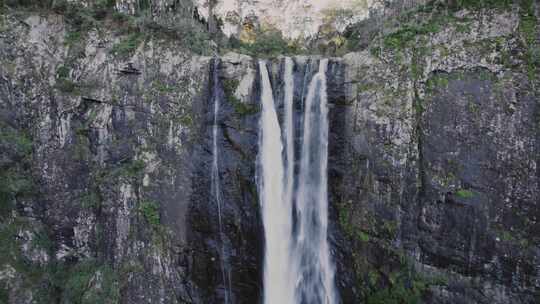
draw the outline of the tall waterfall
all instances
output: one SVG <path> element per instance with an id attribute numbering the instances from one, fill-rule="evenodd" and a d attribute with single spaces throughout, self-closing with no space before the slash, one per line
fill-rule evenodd
<path id="1" fill-rule="evenodd" d="M 337 297 L 334 282 L 334 269 L 331 259 L 327 237 L 328 219 L 327 162 L 328 158 L 328 116 L 326 74 L 328 60 L 322 59 L 319 65 L 319 71 L 313 78 L 309 86 L 304 108 L 304 123 L 299 176 L 296 203 L 297 236 L 293 252 L 297 273 L 297 284 L 295 298 L 297 303 L 308 304 L 316 303 L 333 304 L 337 302 Z"/>
<path id="2" fill-rule="evenodd" d="M 262 111 L 260 119 L 260 128 L 258 176 L 260 199 L 265 233 L 264 284 L 264 304 L 334 304 L 338 302 L 334 281 L 334 267 L 331 260 L 327 238 L 328 216 L 327 168 L 328 146 L 328 113 L 326 83 L 327 60 L 320 60 L 318 73 L 312 79 L 308 89 L 304 107 L 303 120 L 299 116 L 298 121 L 303 121 L 303 131 L 300 150 L 299 170 L 295 170 L 294 90 L 293 61 L 286 57 L 284 65 L 284 100 L 283 135 L 274 103 L 273 93 L 265 62 L 260 61 Z"/>
<path id="3" fill-rule="evenodd" d="M 218 117 L 220 109 L 221 94 L 218 74 L 219 60 L 214 58 L 213 75 L 213 100 L 214 104 L 213 123 L 213 127 L 212 131 L 213 135 L 213 142 L 212 153 L 213 157 L 211 175 L 211 183 L 213 196 L 217 206 L 218 216 L 220 251 L 220 265 L 224 290 L 224 303 L 226 304 L 230 303 L 230 297 L 231 291 L 229 274 L 226 268 L 226 264 L 224 258 L 224 245 L 222 223 L 222 197 L 219 173 L 219 155 L 218 138 L 219 134 Z"/>
<path id="4" fill-rule="evenodd" d="M 260 198 L 265 233 L 264 282 L 264 304 L 293 304 L 293 283 L 289 274 L 290 245 L 292 226 L 291 210 L 283 198 L 284 179 L 282 154 L 283 146 L 281 140 L 281 131 L 274 103 L 273 94 L 265 61 L 259 63 L 261 76 L 262 88 L 261 96 L 262 108 L 260 123 L 259 159 L 260 163 L 260 173 L 258 177 Z"/>

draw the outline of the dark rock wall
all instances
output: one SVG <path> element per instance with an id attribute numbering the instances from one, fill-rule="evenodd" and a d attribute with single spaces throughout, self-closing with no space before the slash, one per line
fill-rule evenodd
<path id="1" fill-rule="evenodd" d="M 229 299 L 234 303 L 256 303 L 261 296 L 262 260 L 263 251 L 262 222 L 260 218 L 255 178 L 255 163 L 257 152 L 258 119 L 255 111 L 249 114 L 240 112 L 233 105 L 243 102 L 232 95 L 238 83 L 237 79 L 242 77 L 248 69 L 253 72 L 249 89 L 244 97 L 248 107 L 255 107 L 257 94 L 254 64 L 249 58 L 240 58 L 245 61 L 224 58 L 210 73 L 217 73 L 218 92 L 210 92 L 218 95 L 220 110 L 218 114 L 218 163 L 222 201 L 221 205 L 222 233 L 220 237 L 217 204 L 212 194 L 210 175 L 212 163 L 212 133 L 214 98 L 209 98 L 205 108 L 204 139 L 196 149 L 196 155 L 200 156 L 193 159 L 196 170 L 193 182 L 194 194 L 190 202 L 190 213 L 187 224 L 193 229 L 189 237 L 190 249 L 194 251 L 195 268 L 193 274 L 194 281 L 204 292 L 203 303 L 225 303 L 225 292 L 232 292 Z M 225 285 L 223 282 L 221 262 L 225 271 Z M 227 92 L 222 90 L 225 82 Z M 213 88 L 213 83 L 209 84 L 209 88 Z"/>
<path id="2" fill-rule="evenodd" d="M 539 258 L 538 221 L 539 183 L 538 176 L 538 76 L 527 72 L 531 66 L 524 55 L 528 48 L 521 39 L 519 14 L 511 13 L 501 14 L 492 12 L 463 13 L 441 32 L 418 36 L 411 44 L 403 46 L 384 46 L 382 52 L 377 50 L 376 58 L 368 51 L 344 56 L 347 72 L 344 103 L 336 105 L 332 113 L 331 155 L 339 160 L 330 162 L 332 201 L 337 210 L 340 225 L 350 244 L 339 249 L 356 271 L 357 295 L 369 303 L 403 302 L 452 303 L 535 303 L 540 301 L 538 263 Z M 456 30 L 463 22 L 470 26 L 466 34 Z M 470 21 L 474 15 L 478 20 L 489 17 L 490 22 Z"/>

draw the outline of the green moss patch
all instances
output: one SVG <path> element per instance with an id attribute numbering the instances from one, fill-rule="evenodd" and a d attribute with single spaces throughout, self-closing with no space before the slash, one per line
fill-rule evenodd
<path id="1" fill-rule="evenodd" d="M 521 0 L 521 8 L 519 30 L 523 39 L 525 42 L 527 50 L 525 55 L 527 64 L 527 72 L 529 79 L 533 80 L 537 78 L 537 72 L 540 65 L 540 45 L 537 39 L 538 33 L 537 23 L 538 22 L 534 12 L 534 0 Z"/>
<path id="2" fill-rule="evenodd" d="M 15 199 L 30 195 L 33 193 L 35 187 L 32 176 L 30 173 L 30 164 L 32 156 L 32 151 L 33 143 L 31 138 L 25 132 L 16 129 L 4 123 L 0 122 L 0 150 L 3 151 L 3 157 L 0 166 L 0 218 L 9 216 L 14 204 Z"/>
<path id="3" fill-rule="evenodd" d="M 136 32 L 130 34 L 122 39 L 121 41 L 114 45 L 111 51 L 113 54 L 121 56 L 126 56 L 132 54 L 139 46 L 142 43 L 143 39 L 143 35 L 140 33 Z"/>
<path id="4" fill-rule="evenodd" d="M 473 191 L 466 189 L 460 189 L 455 192 L 456 197 L 463 199 L 469 199 L 474 197 L 475 195 Z"/>
<path id="5" fill-rule="evenodd" d="M 235 92 L 239 85 L 239 81 L 235 79 L 225 79 L 222 83 L 225 95 L 227 99 L 232 105 L 237 115 L 242 117 L 243 116 L 251 115 L 257 113 L 259 110 L 257 106 L 249 104 L 244 103 L 235 96 Z"/>
<path id="6" fill-rule="evenodd" d="M 156 202 L 149 200 L 143 200 L 139 205 L 138 210 L 148 223 L 154 227 L 158 227 L 160 225 L 160 221 L 159 206 Z"/>

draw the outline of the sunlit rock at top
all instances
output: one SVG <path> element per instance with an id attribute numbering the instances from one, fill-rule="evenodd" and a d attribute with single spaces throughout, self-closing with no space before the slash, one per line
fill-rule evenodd
<path id="1" fill-rule="evenodd" d="M 214 14 L 223 20 L 223 30 L 227 36 L 237 35 L 241 32 L 242 28 L 245 23 L 254 23 L 268 26 L 272 26 L 282 31 L 285 36 L 293 38 L 304 37 L 308 37 L 314 35 L 329 15 L 333 12 L 354 12 L 354 17 L 347 16 L 350 14 L 345 14 L 336 20 L 334 25 L 337 30 L 342 30 L 349 22 L 365 18 L 368 14 L 370 6 L 371 8 L 377 0 L 218 0 L 214 10 Z M 196 0 L 199 8 L 200 14 L 206 18 L 208 17 L 209 7 L 209 0 Z"/>

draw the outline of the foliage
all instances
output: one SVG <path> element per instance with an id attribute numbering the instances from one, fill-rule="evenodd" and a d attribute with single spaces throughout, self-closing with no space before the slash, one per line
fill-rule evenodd
<path id="1" fill-rule="evenodd" d="M 208 55 L 212 49 L 210 42 L 211 38 L 205 26 L 192 18 L 193 4 L 189 1 L 183 1 L 175 4 L 176 12 L 183 17 L 176 20 L 173 24 L 165 24 L 160 20 L 154 20 L 150 11 L 152 2 L 147 0 L 137 0 L 137 14 L 133 16 L 117 12 L 113 8 L 115 0 L 97 0 L 86 6 L 67 0 L 47 0 L 43 1 L 23 0 L 4 0 L 8 6 L 51 11 L 63 15 L 68 27 L 65 40 L 66 45 L 75 46 L 82 41 L 86 33 L 103 25 L 103 20 L 117 22 L 117 32 L 129 35 L 113 48 L 113 53 L 123 56 L 133 51 L 145 38 L 158 37 L 177 40 L 181 41 L 180 45 L 198 54 Z"/>
<path id="2" fill-rule="evenodd" d="M 23 240 L 20 236 L 21 231 L 27 231 L 31 233 L 33 237 L 30 244 L 30 249 L 42 249 L 49 253 L 52 245 L 46 233 L 40 230 L 34 230 L 27 220 L 14 218 L 7 221 L 0 222 L 0 268 L 9 265 L 15 269 L 21 276 L 25 280 L 29 283 L 35 283 L 41 281 L 44 270 L 44 267 L 29 260 L 21 251 Z"/>
<path id="3" fill-rule="evenodd" d="M 9 301 L 9 291 L 5 286 L 1 285 L 0 286 L 0 303 L 8 303 Z"/>
<path id="4" fill-rule="evenodd" d="M 239 80 L 235 79 L 226 79 L 224 80 L 223 81 L 223 88 L 228 99 L 233 97 L 235 92 L 239 85 Z"/>
<path id="5" fill-rule="evenodd" d="M 367 233 L 363 231 L 359 231 L 358 236 L 358 237 L 360 241 L 365 243 L 369 242 L 370 238 L 368 234 Z"/>
<path id="6" fill-rule="evenodd" d="M 73 17 L 75 14 L 82 18 L 82 14 L 86 14 L 93 17 L 103 17 L 115 4 L 115 0 L 96 0 L 88 7 L 83 7 L 72 1 L 66 0 L 42 0 L 38 1 L 32 0 L 4 0 L 3 2 L 8 6 L 21 8 L 22 7 L 30 9 L 49 9 L 59 13 L 64 13 L 69 16 Z M 81 12 L 81 15 L 77 14 Z"/>
<path id="7" fill-rule="evenodd" d="M 101 203 L 101 198 L 97 191 L 95 190 L 90 190 L 90 191 L 86 193 L 81 197 L 80 202 L 81 200 L 81 204 L 84 208 L 88 208 L 90 209 L 99 207 Z"/>
<path id="8" fill-rule="evenodd" d="M 2 267 L 6 264 L 15 264 L 14 259 L 20 258 L 20 253 L 16 251 L 18 249 L 17 246 L 18 245 L 16 236 L 18 227 L 14 224 L 3 220 L 0 224 L 0 267 Z"/>
<path id="9" fill-rule="evenodd" d="M 426 35 L 439 32 L 444 21 L 440 19 L 435 19 L 430 22 L 425 23 L 420 25 L 407 25 L 403 27 L 395 32 L 384 37 L 383 41 L 383 45 L 387 48 L 392 49 L 401 49 L 412 46 L 416 46 L 416 38 L 420 35 Z"/>
<path id="10" fill-rule="evenodd" d="M 0 218 L 8 215 L 13 207 L 15 198 L 31 194 L 34 188 L 33 180 L 29 172 L 29 165 L 32 154 L 32 148 L 33 144 L 31 139 L 25 132 L 16 129 L 0 121 L 0 150 L 3 151 L 0 161 Z"/>
<path id="11" fill-rule="evenodd" d="M 435 90 L 435 89 L 439 89 L 448 87 L 449 83 L 449 79 L 447 75 L 439 73 L 436 73 L 436 74 L 429 78 L 426 83 L 426 92 L 429 93 Z"/>
<path id="12" fill-rule="evenodd" d="M 240 116 L 244 116 L 253 114 L 258 112 L 258 108 L 253 105 L 249 105 L 244 103 L 235 96 L 235 92 L 239 84 L 239 81 L 235 79 L 227 79 L 223 81 L 223 87 L 226 99 L 231 103 L 234 108 L 236 113 Z"/>
<path id="13" fill-rule="evenodd" d="M 4 152 L 9 150 L 12 153 L 19 157 L 23 157 L 31 155 L 33 143 L 29 135 L 24 132 L 25 131 L 18 130 L 6 124 L 7 123 L 0 122 L 0 145 Z"/>
<path id="14" fill-rule="evenodd" d="M 235 98 L 233 102 L 233 106 L 234 108 L 236 113 L 240 116 L 245 116 L 254 114 L 258 112 L 258 108 L 254 105 L 248 104 L 246 104 Z"/>
<path id="15" fill-rule="evenodd" d="M 137 49 L 138 47 L 142 41 L 143 37 L 141 33 L 140 32 L 136 32 L 130 34 L 125 37 L 118 43 L 114 45 L 111 51 L 112 53 L 117 55 L 124 56 L 128 55 Z"/>
<path id="16" fill-rule="evenodd" d="M 68 31 L 65 36 L 64 40 L 66 45 L 68 46 L 72 46 L 78 44 L 82 39 L 81 32 L 79 31 Z"/>
<path id="17" fill-rule="evenodd" d="M 156 202 L 148 200 L 145 200 L 141 202 L 139 206 L 138 211 L 142 214 L 146 221 L 154 227 L 158 227 L 160 225 L 160 221 L 159 206 Z"/>
<path id="18" fill-rule="evenodd" d="M 474 192 L 470 191 L 472 190 L 462 189 L 460 189 L 455 192 L 457 193 L 455 193 L 458 198 L 467 199 L 474 197 Z"/>
<path id="19" fill-rule="evenodd" d="M 233 39 L 231 42 L 231 46 L 237 51 L 257 57 L 270 57 L 278 55 L 295 54 L 299 53 L 299 47 L 291 41 L 284 38 L 280 30 L 273 27 L 267 27 L 265 28 L 257 28 L 253 34 L 253 41 L 244 41 Z"/>
<path id="20" fill-rule="evenodd" d="M 355 217 L 352 211 L 352 201 L 340 203 L 338 206 L 338 218 L 341 228 L 350 239 L 363 243 L 367 243 L 374 239 L 386 239 L 390 240 L 395 238 L 398 228 L 397 222 L 390 220 L 386 220 L 379 217 L 376 218 L 366 219 L 368 221 L 364 227 L 360 226 L 352 221 Z"/>
<path id="21" fill-rule="evenodd" d="M 175 40 L 178 41 L 180 46 L 190 50 L 197 54 L 206 55 L 210 55 L 213 48 L 211 42 L 211 37 L 207 29 L 200 24 L 189 18 L 181 18 L 172 23 L 153 18 L 149 12 L 143 11 L 135 16 L 131 16 L 118 13 L 113 14 L 113 19 L 122 24 L 123 32 L 132 35 L 139 34 L 142 41 L 150 38 Z"/>
<path id="22" fill-rule="evenodd" d="M 416 271 L 410 259 L 402 253 L 394 252 L 394 257 L 398 256 L 398 269 L 387 273 L 381 272 L 381 276 L 377 271 L 372 270 L 368 274 L 368 291 L 366 295 L 366 303 L 371 304 L 406 304 L 423 303 L 422 298 L 428 290 L 430 286 L 437 285 L 448 285 L 447 278 L 441 275 L 427 277 Z"/>
<path id="23" fill-rule="evenodd" d="M 111 10 L 115 5 L 116 1 L 114 0 L 97 0 L 94 5 L 93 9 L 93 13 L 94 17 L 99 18 L 104 18 Z"/>
<path id="24" fill-rule="evenodd" d="M 349 50 L 353 51 L 366 48 L 375 39 L 380 38 L 383 46 L 390 49 L 401 49 L 413 46 L 418 36 L 427 35 L 438 32 L 442 29 L 454 23 L 458 32 L 468 32 L 470 29 L 467 23 L 457 22 L 462 20 L 454 16 L 454 12 L 464 9 L 478 12 L 487 9 L 497 9 L 506 10 L 511 9 L 513 0 L 462 0 L 440 1 L 431 0 L 422 5 L 418 5 L 408 10 L 403 11 L 398 9 L 393 8 L 399 14 L 389 16 L 385 15 L 380 12 L 374 14 L 368 19 L 347 26 L 344 35 L 347 40 L 346 44 Z M 385 5 L 395 6 L 400 1 L 392 1 Z M 389 24 L 390 28 L 385 30 L 385 24 Z M 390 30 L 390 34 L 385 33 Z"/>
<path id="25" fill-rule="evenodd" d="M 391 287 L 379 290 L 372 294 L 367 298 L 367 304 L 401 304 L 406 303 L 408 304 L 421 303 L 421 299 L 422 295 L 426 290 L 427 286 L 424 282 L 420 280 L 406 281 L 400 278 L 400 281 L 392 286 Z"/>
<path id="26" fill-rule="evenodd" d="M 56 297 L 60 296 L 62 303 L 85 304 L 98 303 L 102 304 L 109 303 L 118 303 L 120 295 L 119 292 L 119 278 L 117 273 L 108 264 L 101 264 L 93 259 L 88 259 L 77 262 L 74 266 L 63 263 L 57 263 L 50 266 L 45 274 L 49 286 L 45 286 L 49 291 L 49 297 L 53 296 L 50 291 L 57 293 Z M 47 293 L 42 290 L 42 293 Z"/>
<path id="27" fill-rule="evenodd" d="M 97 6 L 83 7 L 76 3 L 69 2 L 65 0 L 54 0 L 50 8 L 50 9 L 59 14 L 63 15 L 65 21 L 69 26 L 66 36 L 66 45 L 73 45 L 80 41 L 84 34 L 97 26 L 98 21 L 94 9 Z"/>
<path id="28" fill-rule="evenodd" d="M 129 162 L 124 164 L 115 172 L 114 173 L 122 177 L 131 178 L 136 178 L 140 177 L 144 170 L 146 166 L 145 162 L 142 160 L 133 160 Z"/>
<path id="29" fill-rule="evenodd" d="M 340 225 L 348 237 L 353 238 L 355 233 L 355 228 L 353 225 L 351 218 L 351 207 L 352 209 L 351 202 L 348 203 L 344 202 L 340 204 L 338 204 L 338 216 Z"/>
<path id="30" fill-rule="evenodd" d="M 193 25 L 179 32 L 176 32 L 176 37 L 182 37 L 185 45 L 196 54 L 209 55 L 211 50 L 210 39 L 209 33 Z"/>
<path id="31" fill-rule="evenodd" d="M 20 252 L 19 247 L 20 240 L 18 234 L 23 224 L 16 218 L 11 217 L 13 209 L 17 200 L 23 199 L 31 196 L 34 192 L 34 182 L 30 170 L 32 154 L 32 139 L 24 130 L 18 129 L 0 120 L 0 150 L 3 154 L 0 158 L 0 267 L 9 264 L 19 272 L 33 274 L 36 270 L 29 266 L 28 262 Z"/>
<path id="32" fill-rule="evenodd" d="M 63 65 L 57 68 L 57 70 L 56 74 L 58 78 L 65 78 L 69 77 L 69 75 L 70 69 L 67 67 Z"/>
<path id="33" fill-rule="evenodd" d="M 455 10 L 466 9 L 473 9 L 492 8 L 507 9 L 511 7 L 513 1 L 509 0 L 485 0 L 481 1 L 477 0 L 456 0 L 452 1 L 449 1 L 449 7 Z"/>
<path id="34" fill-rule="evenodd" d="M 322 11 L 322 22 L 315 38 L 310 40 L 308 45 L 310 53 L 318 53 L 333 56 L 340 56 L 345 54 L 348 50 L 347 38 L 345 37 L 343 33 L 349 23 L 354 17 L 358 11 L 367 9 L 367 2 L 363 5 L 359 4 L 354 8 L 341 8 L 335 7 L 326 9 Z"/>
<path id="35" fill-rule="evenodd" d="M 32 246 L 36 249 L 42 249 L 46 251 L 47 253 L 51 253 L 53 249 L 53 243 L 46 231 L 35 231 L 34 234 L 32 241 Z"/>
<path id="36" fill-rule="evenodd" d="M 57 83 L 56 83 L 55 87 L 59 90 L 66 93 L 77 94 L 79 93 L 78 86 L 76 83 L 68 79 L 64 78 L 59 78 L 61 79 L 57 79 Z"/>
<path id="37" fill-rule="evenodd" d="M 66 65 L 60 65 L 56 70 L 56 82 L 54 86 L 55 88 L 64 93 L 75 95 L 80 95 L 81 93 L 93 88 L 93 83 L 84 83 L 79 81 L 75 81 L 70 77 L 72 76 L 70 72 L 72 68 Z"/>
<path id="38" fill-rule="evenodd" d="M 172 86 L 159 80 L 155 80 L 157 81 L 152 82 L 152 87 L 160 93 L 166 94 L 167 93 L 171 93 L 175 91 L 175 88 Z"/>
<path id="39" fill-rule="evenodd" d="M 53 1 L 53 0 L 36 1 L 34 0 L 3 0 L 0 4 L 4 4 L 8 6 L 15 7 L 28 7 L 43 8 L 47 8 L 51 6 Z"/>
<path id="40" fill-rule="evenodd" d="M 540 45 L 537 40 L 538 31 L 537 26 L 537 19 L 534 12 L 534 5 L 533 0 L 521 0 L 521 18 L 520 22 L 519 27 L 520 32 L 525 42 L 527 48 L 526 52 L 527 70 L 528 75 L 531 80 L 536 78 L 536 74 L 537 70 L 540 65 Z"/>
<path id="41" fill-rule="evenodd" d="M 26 259 L 20 251 L 21 244 L 17 237 L 18 232 L 25 224 L 17 221 L 10 223 L 0 223 L 0 266 L 8 264 L 15 268 L 28 287 L 33 286 L 37 287 L 34 292 L 37 303 L 50 303 L 54 302 L 78 304 L 105 303 L 109 304 L 118 303 L 119 299 L 119 279 L 117 274 L 109 265 L 101 263 L 93 259 L 88 259 L 74 262 L 52 262 L 44 266 L 32 263 L 32 261 Z M 50 240 L 44 232 L 34 232 L 34 237 L 32 245 L 50 251 L 52 244 Z"/>

